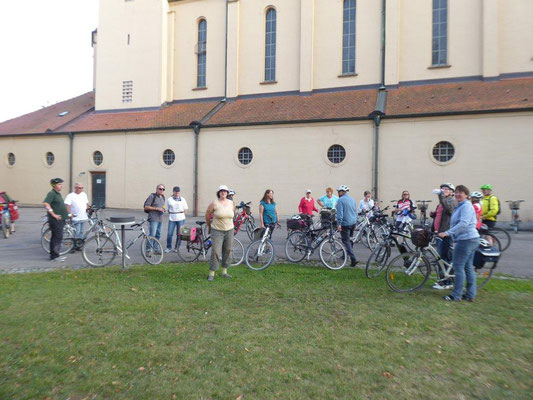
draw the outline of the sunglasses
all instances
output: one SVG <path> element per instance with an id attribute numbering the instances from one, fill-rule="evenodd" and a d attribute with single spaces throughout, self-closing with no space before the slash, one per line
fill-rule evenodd
<path id="1" fill-rule="evenodd" d="M 409 195 L 409 193 L 404 193 L 401 195 L 406 196 L 404 195 Z"/>
<path id="2" fill-rule="evenodd" d="M 158 190 L 165 191 L 165 188 L 160 188 L 162 187 L 158 188 Z"/>
<path id="3" fill-rule="evenodd" d="M 77 187 L 74 189 L 83 189 L 83 187 Z"/>

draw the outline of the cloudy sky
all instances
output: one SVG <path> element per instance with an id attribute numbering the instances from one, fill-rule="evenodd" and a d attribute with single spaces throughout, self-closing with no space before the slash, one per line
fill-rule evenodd
<path id="1" fill-rule="evenodd" d="M 0 122 L 22 115 L 90 91 L 93 87 L 93 50 L 91 46 L 91 33 L 97 26 L 99 0 L 18 0 L 14 1 L 0 0 Z"/>

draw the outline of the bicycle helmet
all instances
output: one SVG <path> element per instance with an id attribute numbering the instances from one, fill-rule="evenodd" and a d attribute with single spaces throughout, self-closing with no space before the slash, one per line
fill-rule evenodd
<path id="1" fill-rule="evenodd" d="M 493 186 L 489 184 L 485 184 L 481 186 L 480 189 L 483 190 L 492 190 L 493 188 Z"/>
<path id="2" fill-rule="evenodd" d="M 337 189 L 337 191 L 341 191 L 348 192 L 350 190 L 348 186 L 344 185 L 340 185 Z"/>
<path id="3" fill-rule="evenodd" d="M 480 239 L 480 246 L 484 248 L 490 248 L 492 247 L 488 241 L 484 239 Z"/>
<path id="4" fill-rule="evenodd" d="M 444 183 L 440 185 L 440 188 L 445 187 L 449 188 L 450 190 L 455 191 L 455 186 L 451 183 Z"/>
<path id="5" fill-rule="evenodd" d="M 300 220 L 301 218 L 299 214 L 295 214 L 297 215 L 294 215 L 290 218 L 293 220 Z"/>
<path id="6" fill-rule="evenodd" d="M 470 194 L 470 197 L 475 198 L 481 198 L 483 197 L 482 193 L 475 191 Z"/>
<path id="7" fill-rule="evenodd" d="M 59 178 L 54 178 L 50 180 L 50 184 L 53 185 L 60 183 L 63 183 L 64 181 L 63 179 Z"/>

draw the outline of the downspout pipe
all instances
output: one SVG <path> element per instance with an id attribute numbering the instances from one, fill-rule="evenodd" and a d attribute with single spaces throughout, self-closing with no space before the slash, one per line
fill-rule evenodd
<path id="1" fill-rule="evenodd" d="M 376 102 L 375 110 L 368 116 L 373 119 L 374 125 L 374 144 L 372 184 L 373 188 L 373 194 L 375 199 L 379 201 L 379 143 L 380 125 L 381 121 L 385 115 L 387 94 L 387 92 L 384 88 L 379 90 Z"/>
<path id="2" fill-rule="evenodd" d="M 198 121 L 194 121 L 190 123 L 190 125 L 194 132 L 194 172 L 193 170 L 194 178 L 193 196 L 194 202 L 193 214 L 196 218 L 198 215 L 198 198 L 199 200 L 198 191 L 198 178 L 199 174 L 198 171 L 199 139 L 199 135 L 201 128 L 201 123 Z"/>
<path id="3" fill-rule="evenodd" d="M 221 102 L 225 102 L 227 98 L 227 81 L 228 75 L 227 77 L 228 71 L 228 35 L 229 13 L 229 0 L 226 0 L 225 21 L 225 61 L 224 66 L 225 64 L 224 71 L 225 69 L 224 78 L 224 97 L 221 101 Z"/>
<path id="4" fill-rule="evenodd" d="M 74 135 L 72 132 L 68 132 L 69 142 L 69 187 L 71 193 L 73 190 L 73 149 Z"/>
<path id="5" fill-rule="evenodd" d="M 381 35 L 381 85 L 380 90 L 385 90 L 385 67 L 386 45 L 386 0 L 382 0 L 382 12 Z"/>

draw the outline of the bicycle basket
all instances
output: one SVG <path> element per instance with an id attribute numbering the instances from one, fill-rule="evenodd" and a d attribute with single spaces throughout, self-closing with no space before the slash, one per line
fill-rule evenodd
<path id="1" fill-rule="evenodd" d="M 334 209 L 324 209 L 320 211 L 320 217 L 321 221 L 330 221 L 334 220 L 336 214 L 336 210 Z"/>
<path id="2" fill-rule="evenodd" d="M 496 247 L 485 247 L 481 245 L 475 251 L 474 259 L 473 263 L 476 270 L 484 267 L 486 263 L 493 263 L 493 268 L 499 260 L 501 254 Z"/>
<path id="3" fill-rule="evenodd" d="M 253 240 L 263 239 L 262 238 L 265 232 L 265 228 L 257 227 L 259 228 L 254 229 L 253 234 Z"/>
<path id="4" fill-rule="evenodd" d="M 520 202 L 518 201 L 510 201 L 509 204 L 510 209 L 513 210 L 519 210 L 520 208 Z"/>
<path id="5" fill-rule="evenodd" d="M 419 228 L 414 230 L 411 233 L 411 240 L 414 246 L 421 248 L 427 247 L 429 245 L 431 238 L 430 239 L 430 234 L 428 231 Z"/>

